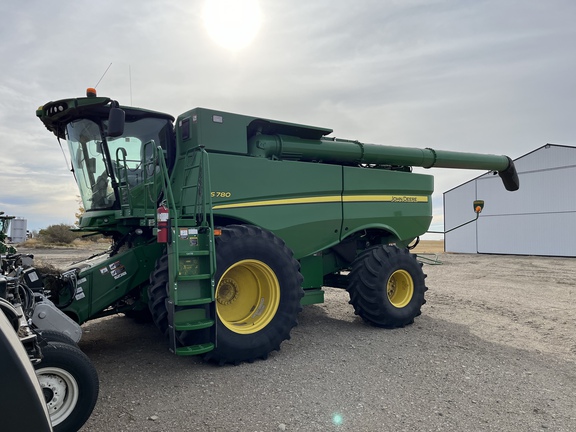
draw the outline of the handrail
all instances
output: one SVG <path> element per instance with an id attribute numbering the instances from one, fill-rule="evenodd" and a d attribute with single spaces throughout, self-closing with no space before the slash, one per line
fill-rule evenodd
<path id="1" fill-rule="evenodd" d="M 164 197 L 164 201 L 167 201 L 169 213 L 169 217 L 174 216 L 174 220 L 177 220 L 179 215 L 176 208 L 174 197 L 171 185 L 167 166 L 164 158 L 163 151 L 162 147 L 158 146 L 154 148 L 154 157 L 155 161 L 158 161 L 158 166 L 160 167 L 160 171 L 162 184 L 162 189 Z M 170 210 L 176 211 L 175 215 L 170 215 Z M 147 171 L 147 167 L 145 165 L 144 170 L 146 175 Z"/>

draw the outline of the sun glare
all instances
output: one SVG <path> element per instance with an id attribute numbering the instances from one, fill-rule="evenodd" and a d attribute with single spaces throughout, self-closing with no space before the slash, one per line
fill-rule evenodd
<path id="1" fill-rule="evenodd" d="M 217 44 L 225 48 L 235 51 L 246 47 L 252 42 L 259 30 L 262 20 L 261 10 L 257 0 L 207 0 L 205 4 L 203 17 L 205 25 L 210 36 Z"/>

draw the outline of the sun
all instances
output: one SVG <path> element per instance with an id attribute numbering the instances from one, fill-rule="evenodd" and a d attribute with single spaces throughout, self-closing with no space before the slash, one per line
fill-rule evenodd
<path id="1" fill-rule="evenodd" d="M 258 0 L 207 0 L 205 4 L 203 16 L 205 25 L 210 36 L 217 44 L 232 51 L 236 51 L 246 47 L 252 42 L 258 32 L 262 22 L 262 15 Z"/>

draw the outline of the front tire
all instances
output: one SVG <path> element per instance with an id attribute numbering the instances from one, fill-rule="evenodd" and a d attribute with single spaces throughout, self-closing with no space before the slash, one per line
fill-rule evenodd
<path id="1" fill-rule="evenodd" d="M 280 350 L 280 343 L 290 338 L 290 332 L 297 324 L 297 316 L 301 309 L 300 300 L 304 294 L 301 286 L 303 278 L 299 271 L 300 265 L 283 241 L 270 232 L 258 227 L 245 225 L 232 225 L 221 229 L 222 234 L 215 239 L 217 256 L 216 287 L 215 296 L 217 320 L 217 339 L 215 349 L 207 353 L 203 359 L 223 365 L 227 363 L 238 364 L 245 361 L 251 362 L 257 359 L 266 359 L 271 351 Z M 151 277 L 149 289 L 149 306 L 156 326 L 167 337 L 169 325 L 167 307 L 169 275 L 168 256 L 164 255 L 156 262 L 156 268 Z M 182 331 L 178 333 L 178 340 L 183 346 L 196 344 L 193 332 Z"/>
<path id="2" fill-rule="evenodd" d="M 71 345 L 58 342 L 49 342 L 42 350 L 43 360 L 34 366 L 39 383 L 47 405 L 54 432 L 70 432 L 79 430 L 92 413 L 98 397 L 99 387 L 97 372 L 87 356 L 79 349 Z"/>
<path id="3" fill-rule="evenodd" d="M 214 361 L 220 364 L 266 359 L 271 351 L 280 350 L 280 343 L 290 338 L 290 332 L 297 324 L 297 316 L 301 309 L 300 300 L 304 294 L 301 286 L 303 279 L 298 261 L 293 258 L 292 252 L 283 241 L 272 233 L 259 227 L 246 225 L 233 225 L 222 229 L 222 234 L 216 238 L 217 268 L 215 278 L 216 286 L 215 299 L 218 318 L 217 329 L 217 345 L 214 350 L 206 354 L 205 359 Z"/>
<path id="4" fill-rule="evenodd" d="M 168 320 L 168 315 L 166 303 L 168 297 L 169 269 L 168 256 L 166 253 L 157 260 L 155 269 L 150 278 L 150 284 L 148 288 L 149 305 L 149 309 L 152 316 L 152 320 L 164 336 L 168 338 L 168 329 L 169 325 Z"/>
<path id="5" fill-rule="evenodd" d="M 425 275 L 415 255 L 410 254 L 407 249 L 399 249 L 395 246 L 386 246 L 380 245 L 366 250 L 360 254 L 354 262 L 349 277 L 348 291 L 350 295 L 350 302 L 353 306 L 356 314 L 365 321 L 375 326 L 387 328 L 403 327 L 413 323 L 415 317 L 421 314 L 421 306 L 425 303 L 424 294 L 427 289 L 425 285 Z"/>

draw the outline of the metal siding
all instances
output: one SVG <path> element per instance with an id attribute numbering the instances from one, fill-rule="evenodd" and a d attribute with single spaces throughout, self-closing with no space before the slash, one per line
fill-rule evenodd
<path id="1" fill-rule="evenodd" d="M 520 190 L 513 192 L 509 192 L 504 189 L 498 176 L 477 178 L 478 192 L 478 199 L 484 199 L 486 204 L 482 214 L 487 215 L 518 214 L 552 213 L 576 211 L 576 194 L 568 192 L 576 179 L 576 166 L 548 169 L 543 167 L 538 171 L 520 172 Z"/>
<path id="2" fill-rule="evenodd" d="M 472 222 L 453 231 L 445 235 L 445 252 L 464 253 L 477 253 L 476 222 Z"/>
<path id="3" fill-rule="evenodd" d="M 468 182 L 444 195 L 444 230 L 448 231 L 474 218 L 475 214 L 473 210 L 473 202 L 476 198 L 476 182 Z M 477 253 L 475 223 L 471 223 L 446 234 L 445 235 L 445 252 L 470 253 Z"/>
<path id="4" fill-rule="evenodd" d="M 517 159 L 515 163 L 518 169 L 520 165 L 522 172 L 537 170 L 564 167 L 572 165 L 576 165 L 576 148 L 572 147 L 552 145 L 547 145 Z"/>
<path id="5" fill-rule="evenodd" d="M 576 147 L 548 145 L 517 159 L 515 163 L 520 179 L 520 190 L 511 193 L 504 189 L 499 176 L 487 173 L 444 194 L 445 208 L 446 231 L 452 226 L 456 226 L 463 217 L 457 203 L 462 206 L 474 199 L 485 199 L 485 207 L 479 218 L 477 234 L 478 252 L 483 253 L 541 255 L 558 256 L 576 256 L 576 194 L 572 190 L 576 174 Z M 446 234 L 445 250 L 449 252 L 468 252 L 469 248 L 461 246 L 470 243 L 470 231 L 458 229 L 451 233 Z"/>
<path id="6" fill-rule="evenodd" d="M 447 231 L 472 219 L 475 215 L 473 208 L 473 202 L 476 198 L 476 186 L 475 182 L 469 182 L 454 190 L 449 194 L 445 194 L 444 198 L 445 214 L 444 227 L 446 232 Z"/>
<path id="7" fill-rule="evenodd" d="M 557 256 L 574 257 L 576 253 L 576 212 L 568 213 L 542 214 L 507 215 L 487 217 L 481 217 L 478 221 L 478 253 Z"/>

